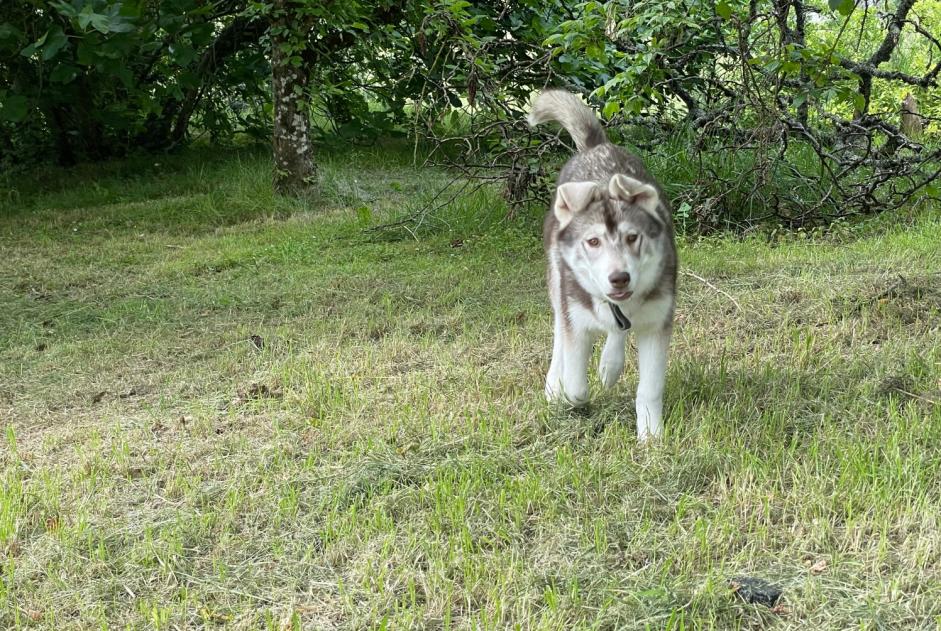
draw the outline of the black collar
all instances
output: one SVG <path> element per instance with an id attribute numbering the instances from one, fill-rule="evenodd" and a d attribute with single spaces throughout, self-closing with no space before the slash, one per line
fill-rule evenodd
<path id="1" fill-rule="evenodd" d="M 614 302 L 609 302 L 609 305 L 617 326 L 620 330 L 625 331 L 631 328 L 631 322 Z"/>

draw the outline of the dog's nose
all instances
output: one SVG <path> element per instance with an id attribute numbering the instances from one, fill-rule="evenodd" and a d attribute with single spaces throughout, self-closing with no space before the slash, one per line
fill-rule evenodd
<path id="1" fill-rule="evenodd" d="M 630 277 L 629 273 L 621 271 L 623 272 L 616 272 L 609 275 L 609 281 L 612 287 L 619 289 L 625 288 L 630 282 Z"/>

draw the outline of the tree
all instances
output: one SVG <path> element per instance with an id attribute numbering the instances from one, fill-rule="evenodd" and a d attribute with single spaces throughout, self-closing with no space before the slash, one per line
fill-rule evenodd
<path id="1" fill-rule="evenodd" d="M 133 148 L 164 149 L 183 144 L 194 121 L 219 139 L 238 129 L 256 128 L 264 113 L 258 97 L 267 91 L 259 78 L 268 73 L 260 41 L 268 24 L 247 14 L 248 0 L 228 0 L 204 4 L 196 0 L 155 0 L 148 2 L 124 0 L 13 0 L 0 17 L 0 136 L 8 140 L 0 146 L 0 162 L 9 162 L 52 151 L 61 164 L 120 155 Z M 229 106 L 233 98 L 256 105 L 237 113 Z"/>
<path id="2" fill-rule="evenodd" d="M 273 107 L 274 113 L 273 150 L 275 169 L 274 183 L 276 191 L 287 194 L 297 194 L 314 186 L 316 173 L 311 134 L 311 110 L 315 98 L 328 105 L 331 114 L 349 117 L 355 113 L 368 118 L 369 106 L 365 101 L 357 111 L 358 90 L 349 87 L 341 92 L 339 112 L 334 97 L 340 83 L 349 78 L 349 67 L 357 78 L 367 73 L 390 82 L 399 80 L 384 72 L 389 66 L 377 65 L 375 60 L 395 50 L 394 28 L 407 12 L 402 2 L 319 2 L 312 0 L 274 0 L 270 10 Z M 358 47 L 353 54 L 356 63 L 350 64 L 339 58 L 340 54 Z M 311 84 L 311 77 L 321 78 L 315 89 Z"/>
<path id="3" fill-rule="evenodd" d="M 941 128 L 941 102 L 935 97 L 941 68 L 941 5 L 938 0 L 890 0 L 886 3 L 821 0 L 610 0 L 606 1 L 388 0 L 213 0 L 9 0 L 0 19 L 0 166 L 51 153 L 63 163 L 116 156 L 133 149 L 169 150 L 204 135 L 217 144 L 244 134 L 272 140 L 277 190 L 300 194 L 316 182 L 314 146 L 325 133 L 350 138 L 407 132 L 431 141 L 431 159 L 461 169 L 465 176 L 504 181 L 508 198 L 524 202 L 540 189 L 549 135 L 531 132 L 522 121 L 530 93 L 547 85 L 563 85 L 581 92 L 599 107 L 615 137 L 620 132 L 654 156 L 667 150 L 685 159 L 687 186 L 679 193 L 677 208 L 699 226 L 718 227 L 772 219 L 794 226 L 898 206 L 935 187 L 941 153 L 934 143 Z M 909 90 L 918 104 L 923 135 L 901 133 L 901 100 Z"/>
<path id="4" fill-rule="evenodd" d="M 804 0 L 611 0 L 607 2 L 541 3 L 538 7 L 522 2 L 503 7 L 484 2 L 458 2 L 461 29 L 443 45 L 448 64 L 447 77 L 429 84 L 438 93 L 455 90 L 478 95 L 476 107 L 460 107 L 469 126 L 458 134 L 429 125 L 427 130 L 436 152 L 472 176 L 495 179 L 509 172 L 508 196 L 528 199 L 528 187 L 539 181 L 542 149 L 522 124 L 527 98 L 479 99 L 482 92 L 507 96 L 511 90 L 535 90 L 543 84 L 560 84 L 582 92 L 608 119 L 609 130 L 682 174 L 682 186 L 674 190 L 680 219 L 705 229 L 746 226 L 769 220 L 794 227 L 828 222 L 849 215 L 880 212 L 912 202 L 924 194 L 939 196 L 941 105 L 936 96 L 941 68 L 941 7 L 936 0 L 892 0 L 888 3 Z M 909 89 L 923 106 L 919 116 L 926 129 L 921 139 L 906 136 L 899 128 L 902 97 Z M 501 26 L 487 39 L 485 25 L 501 24 L 508 17 L 518 18 L 512 27 L 513 56 L 501 57 Z M 499 82 L 485 91 L 478 84 L 482 66 Z M 549 49 L 553 57 L 545 61 L 539 51 Z"/>
<path id="5" fill-rule="evenodd" d="M 310 111 L 309 72 L 305 63 L 305 57 L 309 60 L 308 47 L 309 16 L 304 12 L 302 4 L 291 0 L 274 0 L 271 12 L 271 52 L 274 123 L 273 134 L 274 186 L 277 192 L 284 194 L 297 194 L 313 186 L 316 172 L 310 129 Z"/>

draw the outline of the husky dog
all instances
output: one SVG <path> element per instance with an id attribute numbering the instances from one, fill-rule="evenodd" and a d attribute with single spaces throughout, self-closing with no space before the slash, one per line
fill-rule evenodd
<path id="1" fill-rule="evenodd" d="M 549 400 L 563 398 L 575 406 L 588 402 L 587 368 L 595 339 L 603 333 L 607 336 L 600 359 L 599 371 L 603 387 L 612 388 L 624 370 L 626 336 L 629 329 L 636 331 L 639 374 L 636 405 L 638 439 L 642 441 L 662 434 L 662 402 L 675 299 L 677 256 L 670 208 L 658 183 L 649 175 L 641 159 L 610 143 L 598 118 L 577 96 L 562 90 L 546 90 L 535 98 L 527 121 L 533 126 L 549 121 L 558 121 L 575 141 L 578 152 L 563 166 L 544 227 L 544 242 L 548 260 L 548 287 L 554 315 L 554 347 L 544 389 Z"/>

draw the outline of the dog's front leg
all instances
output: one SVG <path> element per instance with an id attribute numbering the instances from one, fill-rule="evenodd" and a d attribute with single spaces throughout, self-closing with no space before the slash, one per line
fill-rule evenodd
<path id="1" fill-rule="evenodd" d="M 637 343 L 639 379 L 636 397 L 637 433 L 639 441 L 645 441 L 649 438 L 658 438 L 662 433 L 662 410 L 668 351 L 672 328 L 668 325 L 662 328 L 656 327 L 637 331 Z"/>
<path id="2" fill-rule="evenodd" d="M 601 355 L 599 365 L 599 373 L 601 378 L 602 384 L 605 388 L 610 388 L 615 385 L 622 373 L 624 368 L 625 354 L 626 332 L 617 332 L 615 333 L 609 333 L 605 342 Z"/>
<path id="3" fill-rule="evenodd" d="M 545 387 L 545 396 L 550 401 L 558 399 L 562 394 L 562 390 L 563 368 L 564 364 L 563 357 L 563 344 L 564 328 L 563 317 L 556 308 L 554 320 L 554 331 L 552 357 L 546 378 Z"/>
<path id="4" fill-rule="evenodd" d="M 591 355 L 594 338 L 589 331 L 572 326 L 563 327 L 562 348 L 563 352 L 562 371 L 562 384 L 565 397 L 572 405 L 579 406 L 588 402 L 588 365 Z"/>

